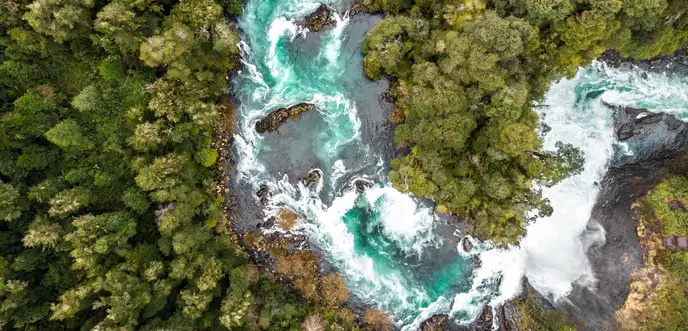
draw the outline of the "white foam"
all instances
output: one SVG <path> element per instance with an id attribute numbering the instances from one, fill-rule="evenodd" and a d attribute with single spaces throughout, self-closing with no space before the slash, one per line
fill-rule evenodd
<path id="1" fill-rule="evenodd" d="M 419 257 L 422 253 L 423 249 L 433 244 L 436 239 L 432 232 L 434 218 L 431 209 L 426 207 L 422 207 L 409 195 L 402 193 L 391 187 L 386 186 L 384 187 L 375 187 L 368 189 L 365 193 L 367 199 L 372 206 L 379 202 L 380 208 L 380 220 L 384 227 L 385 236 L 399 243 L 402 248 L 408 253 L 415 252 Z"/>

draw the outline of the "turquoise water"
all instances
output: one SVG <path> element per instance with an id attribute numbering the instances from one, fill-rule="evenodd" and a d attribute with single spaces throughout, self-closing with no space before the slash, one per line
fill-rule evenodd
<path id="1" fill-rule="evenodd" d="M 531 226 L 521 246 L 503 250 L 492 249 L 489 243 L 478 243 L 471 254 L 461 253 L 457 246 L 460 235 L 433 213 L 429 205 L 389 187 L 387 175 L 392 152 L 390 133 L 377 96 L 387 88 L 385 82 L 371 82 L 363 77 L 359 44 L 363 33 L 380 19 L 363 16 L 350 19 L 342 13 L 335 27 L 316 34 L 305 31 L 295 23 L 320 6 L 311 0 L 265 1 L 249 0 L 239 24 L 242 31 L 242 71 L 233 81 L 234 92 L 241 102 L 239 110 L 239 132 L 235 144 L 238 162 L 236 180 L 251 197 L 263 183 L 275 194 L 264 212 L 266 217 L 274 216 L 285 207 L 298 213 L 299 219 L 294 232 L 303 233 L 343 275 L 354 298 L 387 311 L 403 330 L 413 330 L 425 319 L 436 313 L 450 313 L 460 322 L 470 322 L 486 303 L 497 304 L 517 294 L 524 276 L 540 291 L 555 297 L 565 297 L 574 281 L 585 285 L 594 284 L 594 275 L 585 255 L 592 239 L 581 238 L 597 195 L 596 181 L 600 179 L 613 155 L 614 140 L 611 123 L 611 113 L 601 102 L 645 107 L 655 111 L 668 111 L 686 117 L 688 86 L 683 78 L 657 74 L 643 75 L 643 71 L 607 68 L 599 64 L 581 70 L 576 78 L 555 83 L 539 110 L 545 122 L 554 129 L 545 137 L 544 146 L 552 149 L 557 141 L 570 142 L 586 152 L 586 167 L 583 173 L 543 192 L 552 202 L 555 213 Z M 317 110 L 303 115 L 299 121 L 289 121 L 276 133 L 258 135 L 254 130 L 255 123 L 271 111 L 301 102 L 315 103 Z M 323 179 L 311 188 L 305 187 L 298 182 L 313 168 L 322 171 Z M 364 180 L 373 185 L 360 195 L 353 187 L 354 180 Z"/>
<path id="2" fill-rule="evenodd" d="M 240 135 L 237 140 L 239 179 L 250 184 L 248 191 L 255 192 L 260 184 L 268 184 L 274 195 L 266 211 L 268 217 L 287 207 L 301 215 L 295 231 L 307 234 L 310 240 L 343 275 L 353 295 L 358 299 L 387 311 L 399 325 L 412 329 L 435 311 L 450 311 L 451 296 L 470 290 L 472 260 L 457 254 L 458 238 L 450 231 L 442 235 L 434 226 L 435 217 L 428 206 L 389 187 L 387 175 L 388 161 L 385 141 L 391 146 L 391 131 L 382 129 L 386 122 L 376 98 L 386 89 L 386 84 L 368 81 L 363 75 L 359 44 L 363 34 L 377 18 L 350 19 L 345 15 L 339 16 L 336 26 L 318 34 L 305 33 L 294 23 L 318 7 L 319 3 L 304 1 L 249 1 L 239 24 L 243 32 L 242 53 L 244 68 L 233 84 L 240 102 Z M 290 106 L 300 102 L 310 102 L 316 104 L 317 111 L 303 115 L 299 121 L 290 121 L 276 133 L 260 136 L 253 131 L 256 121 L 277 108 Z M 323 172 L 323 181 L 308 189 L 297 182 L 313 168 Z M 479 300 L 457 313 L 470 319 L 482 305 Z M 357 194 L 352 184 L 355 179 L 376 184 L 361 194 Z"/>

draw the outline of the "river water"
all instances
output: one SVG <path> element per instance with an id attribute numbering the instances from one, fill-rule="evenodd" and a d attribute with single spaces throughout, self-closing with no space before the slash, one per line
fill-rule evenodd
<path id="1" fill-rule="evenodd" d="M 384 116 L 390 106 L 379 97 L 388 87 L 386 82 L 373 82 L 364 78 L 359 44 L 363 35 L 381 19 L 362 14 L 350 19 L 342 9 L 344 5 L 333 1 L 329 4 L 340 10 L 336 26 L 319 33 L 306 32 L 295 23 L 320 6 L 311 0 L 249 0 L 240 21 L 243 70 L 233 80 L 234 92 L 240 102 L 238 114 L 239 130 L 234 146 L 238 162 L 234 180 L 244 219 L 256 216 L 255 191 L 266 184 L 274 194 L 262 217 L 274 216 L 283 208 L 289 208 L 300 216 L 292 232 L 305 234 L 311 244 L 321 251 L 329 263 L 342 273 L 353 296 L 390 314 L 397 325 L 406 330 L 415 329 L 425 319 L 436 313 L 450 313 L 457 322 L 467 323 L 474 319 L 486 303 L 497 304 L 518 294 L 523 276 L 539 291 L 554 300 L 565 298 L 574 283 L 595 287 L 595 278 L 585 253 L 590 246 L 604 242 L 604 230 L 588 219 L 599 190 L 596 183 L 604 174 L 608 162 L 619 153 L 632 153 L 616 141 L 612 128 L 612 113 L 602 102 L 647 108 L 688 117 L 688 79 L 655 73 L 645 73 L 638 69 L 612 69 L 599 62 L 580 70 L 575 78 L 554 83 L 538 110 L 544 122 L 552 128 L 544 137 L 544 147 L 553 149 L 557 140 L 571 143 L 585 151 L 586 163 L 584 172 L 542 192 L 552 203 L 554 214 L 531 225 L 519 248 L 495 249 L 488 243 L 478 243 L 470 254 L 462 253 L 458 244 L 461 235 L 442 216 L 432 214 L 431 204 L 395 190 L 388 182 L 389 160 L 393 155 L 392 132 Z M 300 121 L 289 121 L 276 133 L 258 135 L 254 129 L 256 122 L 275 109 L 300 103 L 309 102 L 316 105 L 316 110 L 302 115 Z M 305 188 L 299 181 L 314 169 L 320 170 L 324 177 L 315 185 Z M 353 184 L 358 179 L 373 186 L 358 194 Z"/>

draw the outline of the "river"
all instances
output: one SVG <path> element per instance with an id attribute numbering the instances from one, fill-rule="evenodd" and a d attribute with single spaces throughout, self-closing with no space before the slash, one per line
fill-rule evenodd
<path id="1" fill-rule="evenodd" d="M 475 242 L 475 247 L 469 255 L 459 248 L 460 229 L 432 211 L 430 203 L 391 188 L 387 174 L 395 151 L 392 141 L 392 131 L 386 119 L 391 106 L 381 96 L 389 86 L 385 81 L 374 82 L 363 77 L 360 45 L 363 35 L 381 19 L 364 14 L 349 18 L 344 12 L 345 5 L 331 0 L 330 5 L 339 10 L 336 26 L 319 33 L 309 33 L 295 23 L 318 8 L 319 3 L 311 0 L 249 0 L 239 21 L 243 68 L 233 81 L 233 90 L 240 103 L 238 112 L 239 130 L 233 147 L 237 164 L 234 179 L 242 222 L 256 222 L 256 193 L 261 185 L 267 185 L 274 194 L 261 217 L 267 219 L 286 207 L 300 216 L 292 232 L 303 234 L 344 277 L 352 295 L 359 300 L 388 312 L 398 326 L 405 330 L 414 330 L 425 319 L 436 313 L 450 313 L 457 322 L 466 323 L 474 319 L 486 303 L 498 304 L 519 294 L 523 276 L 540 292 L 554 300 L 566 297 L 574 283 L 594 287 L 596 278 L 586 254 L 589 246 L 604 243 L 604 230 L 589 218 L 597 197 L 599 181 L 611 159 L 633 150 L 615 141 L 611 112 L 602 102 L 641 107 L 688 117 L 688 81 L 684 78 L 632 69 L 612 69 L 599 62 L 580 70 L 575 78 L 554 83 L 538 110 L 543 120 L 552 130 L 544 135 L 544 147 L 553 149 L 557 140 L 573 144 L 585 151 L 586 165 L 582 173 L 550 188 L 543 188 L 543 195 L 551 200 L 554 214 L 531 225 L 519 248 L 495 249 L 488 243 Z M 260 135 L 255 132 L 255 123 L 273 110 L 301 102 L 316 104 L 316 110 L 302 115 L 300 120 L 287 122 L 278 132 Z M 307 188 L 299 181 L 314 169 L 320 169 L 323 179 Z M 357 192 L 354 183 L 359 179 L 372 186 L 361 193 Z"/>

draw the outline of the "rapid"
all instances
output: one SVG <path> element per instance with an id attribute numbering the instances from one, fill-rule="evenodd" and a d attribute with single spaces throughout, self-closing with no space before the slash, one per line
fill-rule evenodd
<path id="1" fill-rule="evenodd" d="M 349 4 L 325 1 L 339 12 L 335 26 L 318 33 L 310 32 L 296 24 L 321 4 L 312 0 L 248 0 L 239 23 L 243 36 L 240 45 L 243 68 L 233 80 L 233 91 L 239 101 L 238 126 L 234 147 L 237 161 L 235 181 L 241 195 L 254 198 L 261 185 L 267 185 L 273 194 L 263 216 L 268 219 L 286 207 L 300 216 L 293 232 L 303 234 L 344 277 L 353 296 L 390 314 L 396 324 L 404 330 L 413 330 L 433 314 L 447 313 L 460 323 L 472 322 L 486 304 L 497 305 L 519 294 L 524 276 L 536 290 L 554 300 L 564 299 L 574 283 L 595 288 L 595 276 L 586 255 L 588 247 L 604 243 L 604 230 L 589 218 L 599 190 L 597 183 L 616 154 L 629 152 L 615 140 L 611 111 L 602 103 L 640 107 L 688 117 L 688 80 L 683 77 L 642 71 L 638 69 L 615 69 L 598 62 L 579 71 L 575 78 L 553 83 L 544 101 L 536 106 L 542 120 L 552 129 L 544 135 L 544 148 L 553 149 L 557 141 L 569 142 L 584 151 L 586 160 L 583 172 L 551 188 L 543 188 L 543 195 L 551 200 L 554 214 L 531 224 L 519 247 L 499 249 L 473 239 L 474 250 L 464 253 L 459 244 L 462 234 L 446 222 L 446 218 L 433 212 L 432 203 L 398 191 L 392 187 L 387 176 L 394 149 L 379 97 L 387 88 L 387 82 L 371 82 L 363 76 L 360 44 L 363 34 L 380 19 L 366 15 L 349 17 L 344 8 Z M 316 110 L 302 115 L 300 121 L 289 121 L 276 133 L 261 135 L 254 130 L 257 121 L 278 108 L 291 106 L 301 102 L 315 103 Z M 321 171 L 323 179 L 308 188 L 299 181 L 314 169 Z M 362 192 L 356 190 L 356 180 L 371 186 Z M 284 231 L 276 227 L 269 231 Z"/>

